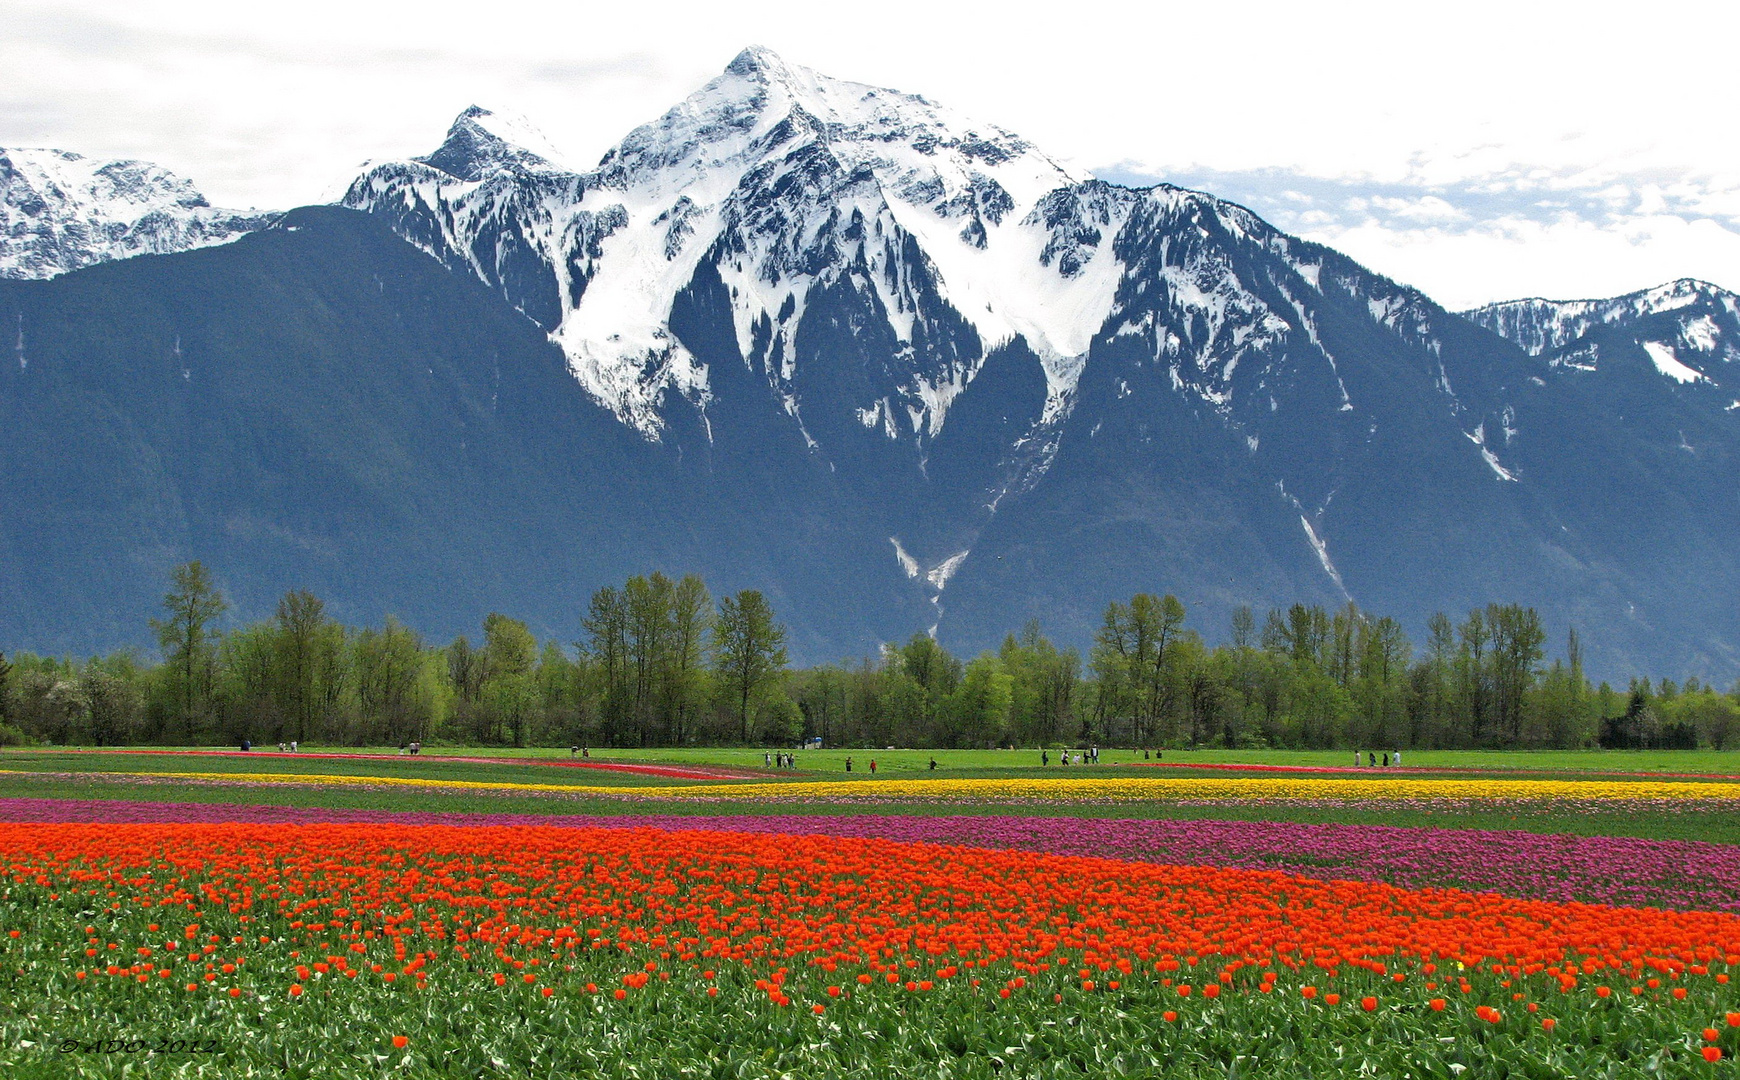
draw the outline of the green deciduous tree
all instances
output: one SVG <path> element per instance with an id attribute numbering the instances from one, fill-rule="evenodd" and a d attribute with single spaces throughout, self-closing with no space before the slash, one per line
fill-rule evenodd
<path id="1" fill-rule="evenodd" d="M 228 610 L 228 604 L 201 563 L 197 560 L 176 567 L 172 572 L 172 589 L 161 601 L 168 618 L 150 621 L 171 672 L 172 725 L 177 734 L 187 736 L 209 717 L 209 703 L 213 684 L 216 635 L 211 624 Z"/>
<path id="2" fill-rule="evenodd" d="M 713 633 L 713 654 L 720 685 L 736 717 L 740 741 L 749 742 L 751 712 L 760 695 L 773 687 L 783 675 L 788 662 L 785 644 L 786 630 L 775 621 L 772 610 L 759 590 L 745 590 L 721 599 Z"/>

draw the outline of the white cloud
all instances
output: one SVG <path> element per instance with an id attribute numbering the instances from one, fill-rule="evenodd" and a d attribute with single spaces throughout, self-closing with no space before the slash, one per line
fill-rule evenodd
<path id="1" fill-rule="evenodd" d="M 1418 287 L 1451 309 L 1469 308 L 1492 300 L 1541 295 L 1561 299 L 1611 296 L 1683 276 L 1734 283 L 1740 263 L 1740 235 L 1708 219 L 1688 221 L 1674 216 L 1634 216 L 1606 225 L 1570 217 L 1547 222 L 1509 216 L 1466 230 L 1400 229 L 1372 220 L 1352 227 L 1318 226 L 1300 230 L 1308 237 L 1336 247 L 1365 264 Z"/>

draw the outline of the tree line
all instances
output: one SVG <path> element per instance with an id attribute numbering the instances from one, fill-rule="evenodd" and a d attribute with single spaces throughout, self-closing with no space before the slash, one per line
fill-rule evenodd
<path id="1" fill-rule="evenodd" d="M 763 594 L 750 589 L 715 599 L 699 577 L 638 576 L 595 592 L 581 617 L 578 641 L 540 641 L 525 623 L 498 612 L 484 619 L 480 637 L 434 643 L 390 616 L 381 627 L 348 628 L 330 617 L 321 599 L 301 590 L 285 593 L 270 620 L 224 628 L 229 605 L 206 568 L 196 561 L 175 569 L 160 617 L 151 621 L 161 655 L 151 659 L 132 649 L 84 660 L 0 653 L 0 741 L 96 745 L 270 743 L 662 746 L 704 744 L 790 745 L 815 737 L 827 745 L 949 747 L 1104 745 L 1329 748 L 1724 748 L 1740 740 L 1740 689 L 1637 678 L 1621 689 L 1587 679 L 1576 633 L 1568 634 L 1564 656 L 1546 662 L 1546 633 L 1534 609 L 1493 603 L 1458 620 L 1435 614 L 1417 647 L 1397 621 L 1359 610 L 1299 604 L 1263 613 L 1237 608 L 1222 644 L 1208 645 L 1175 597 L 1141 594 L 1109 605 L 1087 654 L 1051 642 L 1034 622 L 1007 636 L 998 649 L 963 660 L 923 633 L 856 660 L 795 669 L 788 662 L 785 631 Z"/>

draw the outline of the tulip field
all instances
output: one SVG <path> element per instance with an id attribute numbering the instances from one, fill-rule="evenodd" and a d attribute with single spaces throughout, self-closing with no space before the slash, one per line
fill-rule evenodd
<path id="1" fill-rule="evenodd" d="M 764 769 L 738 761 L 569 763 L 568 756 L 434 758 L 12 751 L 0 758 L 0 1076 L 348 1077 L 1700 1077 L 1732 1075 L 1740 1039 L 1740 845 L 1695 834 L 1740 810 L 1740 773 L 1712 754 L 1707 769 L 1352 770 L 1312 766 L 997 768 L 888 769 L 881 777 Z"/>

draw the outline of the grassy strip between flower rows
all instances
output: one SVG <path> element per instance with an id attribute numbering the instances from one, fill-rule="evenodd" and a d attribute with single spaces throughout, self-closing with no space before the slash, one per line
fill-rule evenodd
<path id="1" fill-rule="evenodd" d="M 624 828 L 1 824 L 0 1063 L 8 1075 L 119 1075 L 146 1050 L 108 1049 L 105 1040 L 207 1039 L 211 1053 L 161 1053 L 154 1066 L 191 1076 L 521 1075 L 946 1076 L 1707 1076 L 1740 1046 L 1740 919 L 1296 878 L 1269 872 L 1177 867 L 862 839 Z"/>
<path id="2" fill-rule="evenodd" d="M 1524 751 L 1408 749 L 1405 756 L 1408 768 L 1595 774 L 1629 772 L 1694 773 L 1740 775 L 1740 749 L 1684 751 Z M 933 757 L 944 770 L 1002 770 L 1040 767 L 1039 750 L 958 750 L 831 748 L 799 752 L 799 767 L 833 775 L 841 772 L 846 757 L 853 757 L 861 769 L 873 757 L 885 773 L 926 772 Z M 1171 748 L 1159 759 L 1169 765 L 1246 765 L 1262 767 L 1345 768 L 1353 763 L 1350 750 L 1195 749 Z M 589 751 L 595 761 L 754 769 L 763 766 L 767 749 L 742 747 L 593 748 Z M 450 758 L 482 757 L 523 760 L 527 763 L 570 760 L 567 748 L 453 747 L 428 746 L 414 762 L 427 762 Z M 146 750 L 229 749 L 233 748 L 139 747 L 82 748 L 51 747 L 0 750 L 0 758 L 19 760 L 38 756 L 121 755 Z M 1153 763 L 1133 749 L 1102 747 L 1100 768 Z M 303 753 L 366 753 L 395 755 L 396 747 L 329 747 L 304 744 Z M 1049 753 L 1053 768 L 1059 768 L 1055 749 Z"/>
<path id="3" fill-rule="evenodd" d="M 1740 783 L 1637 780 L 1463 779 L 1400 777 L 1333 779 L 1286 776 L 1174 776 L 1058 777 L 1044 776 L 834 781 L 673 784 L 626 790 L 620 785 L 428 778 L 386 774 L 246 772 L 165 769 L 146 772 L 111 771 L 101 775 L 139 779 L 264 785 L 283 784 L 398 786 L 461 791 L 494 791 L 577 796 L 627 796 L 651 799 L 751 800 L 761 798 L 800 800 L 914 799 L 1175 800 L 1216 799 L 1315 800 L 1450 799 L 1480 801 L 1545 800 L 1740 800 Z M 28 775 L 18 770 L 0 770 L 0 776 Z"/>

